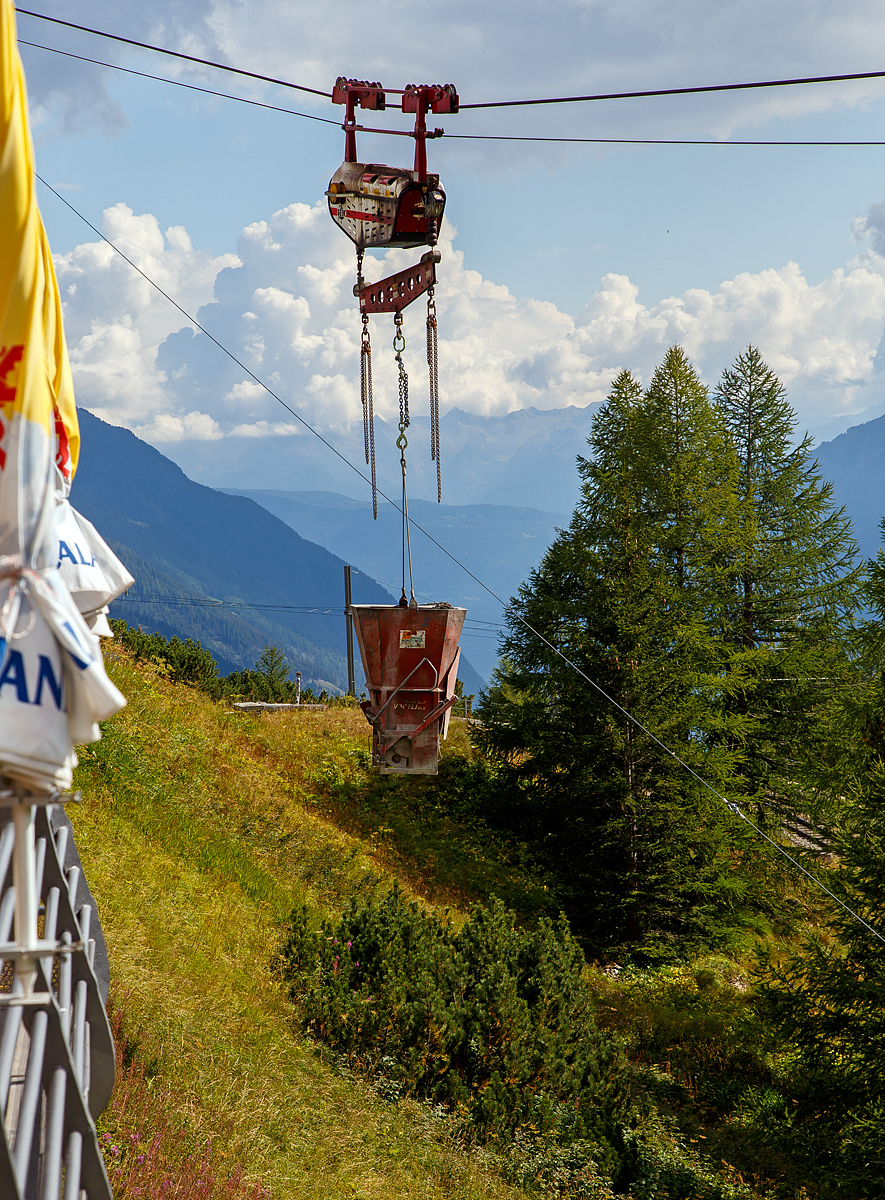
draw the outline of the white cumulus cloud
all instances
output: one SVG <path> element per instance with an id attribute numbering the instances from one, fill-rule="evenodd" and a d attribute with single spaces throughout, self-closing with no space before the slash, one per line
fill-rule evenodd
<path id="1" fill-rule="evenodd" d="M 137 432 L 147 440 L 160 443 L 187 440 L 210 441 L 220 439 L 223 434 L 217 422 L 209 415 L 195 410 L 182 416 L 165 413 L 158 413 L 149 424 L 137 427 Z"/>
<path id="2" fill-rule="evenodd" d="M 194 251 L 181 227 L 161 232 L 155 219 L 118 205 L 105 213 L 107 234 L 203 324 L 240 361 L 240 366 L 185 324 L 183 317 L 104 243 L 86 244 L 57 260 L 79 401 L 106 419 L 135 428 L 152 440 L 286 436 L 298 426 L 253 374 L 286 404 L 321 430 L 343 430 L 359 419 L 359 314 L 351 291 L 354 272 L 352 249 L 329 220 L 324 202 L 291 205 L 243 230 L 236 255 L 211 256 Z M 681 343 L 710 382 L 750 342 L 757 344 L 787 385 L 804 422 L 813 426 L 841 413 L 857 411 L 878 400 L 878 351 L 885 323 L 885 257 L 881 255 L 885 205 L 874 205 L 855 235 L 873 242 L 844 267 L 812 285 L 795 262 L 726 280 L 714 291 L 693 288 L 648 307 L 638 301 L 638 290 L 625 275 L 606 274 L 576 319 L 549 303 L 516 295 L 467 266 L 451 225 L 446 226 L 438 288 L 441 405 L 481 414 L 582 405 L 604 398 L 615 371 L 624 366 L 647 377 L 670 344 Z M 399 408 L 390 316 L 371 320 L 376 412 L 394 419 Z M 418 301 L 405 313 L 406 352 L 413 410 L 424 411 L 427 390 L 423 301 Z M 416 257 L 413 251 L 391 250 L 381 258 L 367 257 L 364 272 L 371 281 L 400 269 Z"/>
<path id="3" fill-rule="evenodd" d="M 157 347 L 186 320 L 144 276 L 138 274 L 106 241 L 81 244 L 68 254 L 55 256 L 54 260 L 64 303 L 66 330 L 79 401 L 98 415 L 119 422 L 119 414 L 125 411 L 127 424 L 152 418 L 175 403 L 164 374 L 156 366 Z M 162 232 L 154 215 L 137 215 L 122 202 L 104 211 L 102 226 L 104 234 L 167 294 L 192 313 L 211 300 L 217 272 L 239 263 L 233 253 L 215 257 L 194 249 L 186 231 L 179 225 Z"/>

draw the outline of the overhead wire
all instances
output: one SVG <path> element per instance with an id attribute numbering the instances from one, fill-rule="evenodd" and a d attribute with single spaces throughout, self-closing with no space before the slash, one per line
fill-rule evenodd
<path id="1" fill-rule="evenodd" d="M 143 78 L 164 83 L 217 97 L 236 101 L 249 105 L 340 127 L 342 122 L 312 114 L 304 113 L 263 102 L 164 77 L 159 76 L 80 55 L 53 47 L 46 46 L 19 38 L 19 44 L 31 47 Z"/>
<path id="2" fill-rule="evenodd" d="M 693 139 L 560 137 L 508 135 L 462 134 L 444 134 L 446 140 L 473 140 L 542 143 L 652 145 L 721 146 L 745 146 L 749 147 L 772 146 L 783 147 L 796 146 L 826 147 L 877 146 L 885 145 L 885 140 L 761 140 L 739 139 Z"/>
<path id="3" fill-rule="evenodd" d="M 822 147 L 883 146 L 885 142 L 868 140 L 854 141 L 767 140 L 624 138 L 557 137 L 519 135 L 453 134 L 445 133 L 446 140 L 474 140 L 539 143 L 650 145 L 743 146 L 809 146 Z M 341 128 L 341 122 L 333 119 L 289 109 L 276 105 L 141 71 L 19 38 L 20 44 L 134 76 L 237 102 L 244 104 Z M 369 129 L 362 129 L 366 133 L 376 132 Z"/>
<path id="4" fill-rule="evenodd" d="M 717 84 L 635 91 L 591 94 L 585 95 L 502 101 L 494 101 L 460 104 L 459 109 L 479 109 L 517 107 L 588 102 L 703 94 L 827 83 L 859 81 L 885 78 L 885 71 L 873 71 L 797 78 L 788 78 L 727 84 Z"/>
<path id="5" fill-rule="evenodd" d="M 773 838 L 747 816 L 735 801 L 730 800 L 701 775 L 552 642 L 417 522 L 410 518 L 408 522 L 459 567 L 515 619 L 581 678 L 608 704 L 645 735 L 662 751 L 793 866 L 801 874 L 884 945 L 885 936 L 857 913 Z M 304 418 L 280 397 L 260 378 L 180 305 L 53 187 L 38 175 L 38 179 L 91 229 L 225 354 L 369 486 L 373 486 L 368 477 Z M 398 511 L 403 510 L 378 487 L 377 492 Z"/>
<path id="6" fill-rule="evenodd" d="M 187 54 L 98 30 L 61 19 L 21 8 L 16 8 L 17 14 L 28 16 L 111 40 L 215 69 L 315 95 L 330 99 L 332 93 L 306 86 Z"/>
<path id="7" fill-rule="evenodd" d="M 292 612 L 301 615 L 346 615 L 346 609 L 335 605 L 319 606 L 300 606 L 281 604 L 264 604 L 242 601 L 223 601 L 208 597 L 196 597 L 163 593 L 142 593 L 129 590 L 111 603 L 164 604 L 236 611 L 240 609 Z M 504 624 L 467 619 L 465 624 L 470 636 L 497 640 L 498 635 L 492 630 L 505 628 Z M 362 572 L 356 572 L 378 583 L 385 583 Z"/>
<path id="8" fill-rule="evenodd" d="M 795 77 L 725 84 L 696 85 L 684 87 L 539 98 L 460 103 L 460 110 L 518 107 L 594 102 L 616 100 L 704 94 L 840 82 L 853 82 L 885 78 L 885 70 L 802 77 Z M 176 51 L 21 8 L 17 8 L 17 13 L 139 48 L 166 55 L 216 69 L 331 99 L 331 93 Z"/>
<path id="9" fill-rule="evenodd" d="M 247 602 L 215 600 L 211 598 L 179 596 L 165 594 L 139 593 L 128 592 L 111 603 L 168 604 L 230 610 L 234 611 L 239 609 L 262 610 L 281 612 L 293 612 L 303 615 L 343 615 L 345 611 L 344 607 L 299 606 L 280 604 L 262 604 Z"/>
<path id="10" fill-rule="evenodd" d="M 218 601 L 198 598 L 151 595 L 138 593 L 124 595 L 116 598 L 111 604 L 126 603 L 145 605 L 191 606 L 215 610 L 224 610 L 236 615 L 242 609 L 296 614 L 301 615 L 341 616 L 346 615 L 346 609 L 339 607 L 312 607 L 287 605 L 261 604 L 231 601 Z M 488 631 L 478 631 L 464 623 L 466 631 L 461 635 L 479 640 L 497 640 L 499 636 Z"/>

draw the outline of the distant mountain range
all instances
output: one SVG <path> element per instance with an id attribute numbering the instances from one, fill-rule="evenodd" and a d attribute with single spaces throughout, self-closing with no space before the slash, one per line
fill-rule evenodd
<path id="1" fill-rule="evenodd" d="M 852 520 L 855 536 L 864 555 L 872 557 L 877 554 L 881 544 L 880 524 L 885 514 L 885 415 L 849 429 L 834 439 L 819 446 L 816 453 L 823 474 L 833 485 L 837 502 L 845 506 Z"/>
<path id="2" fill-rule="evenodd" d="M 307 682 L 345 686 L 343 618 L 337 613 L 320 617 L 298 609 L 343 607 L 343 562 L 354 565 L 354 600 L 390 604 L 401 582 L 401 516 L 383 500 L 373 522 L 367 484 L 312 436 L 225 439 L 200 443 L 170 443 L 167 450 L 201 480 L 190 479 L 174 462 L 126 430 L 108 425 L 82 409 L 83 451 L 73 502 L 117 548 L 138 579 L 133 596 L 114 606 L 114 614 L 163 633 L 194 637 L 211 649 L 223 671 L 253 664 L 267 642 L 277 642 Z M 427 422 L 416 421 L 410 430 L 409 471 L 412 519 L 506 602 L 542 557 L 559 528 L 567 524 L 580 490 L 575 458 L 584 452 L 594 406 L 550 411 L 525 410 L 489 419 L 451 410 L 442 421 L 444 505 L 435 504 L 435 472 L 423 445 Z M 885 414 L 849 429 L 816 449 L 823 475 L 833 482 L 837 502 L 847 506 L 863 554 L 874 555 L 880 546 L 879 524 L 885 514 Z M 461 673 L 467 691 L 477 691 L 495 667 L 502 608 L 469 574 L 415 530 L 412 541 L 416 593 L 420 599 L 444 599 L 468 608 Z M 376 422 L 380 486 L 395 499 L 399 491 L 392 425 Z M 359 428 L 333 440 L 342 453 L 360 466 L 363 436 Z M 173 596 L 192 601 L 172 605 L 155 598 Z M 211 604 L 213 599 L 241 605 L 234 609 Z"/>
<path id="3" fill-rule="evenodd" d="M 72 495 L 73 504 L 95 524 L 137 578 L 129 597 L 112 605 L 112 614 L 166 635 L 197 638 L 214 654 L 223 672 L 254 664 L 267 642 L 283 648 L 293 668 L 301 670 L 305 686 L 346 688 L 346 669 L 343 608 L 343 561 L 323 547 L 298 535 L 291 527 L 248 498 L 224 494 L 192 481 L 173 463 L 129 431 L 109 425 L 81 409 L 82 452 Z M 392 604 L 393 596 L 365 573 L 352 580 L 355 602 Z M 462 655 L 461 677 L 468 691 L 476 691 L 481 681 Z M 339 610 L 326 616 L 299 611 L 310 608 Z M 215 600 L 243 607 L 219 607 Z"/>
<path id="4" fill-rule="evenodd" d="M 819 444 L 832 440 L 849 429 L 872 421 L 885 413 L 885 403 L 880 403 L 855 414 L 841 416 L 830 420 L 819 426 L 808 430 Z"/>
<path id="5" fill-rule="evenodd" d="M 476 416 L 453 407 L 441 420 L 443 500 L 447 505 L 493 504 L 532 508 L 553 513 L 571 513 L 579 495 L 579 480 L 575 467 L 576 456 L 587 452 L 586 440 L 596 405 L 549 410 L 524 409 L 499 417 Z M 181 441 L 164 444 L 164 452 L 182 467 L 190 478 L 213 487 L 242 492 L 257 489 L 331 492 L 364 501 L 369 497 L 367 483 L 318 439 L 306 433 L 263 438 L 229 437 L 213 441 Z M 436 501 L 436 469 L 429 456 L 429 428 L 427 418 L 415 417 L 409 430 L 408 469 L 410 497 Z M 375 429 L 379 486 L 395 499 L 401 487 L 395 425 L 376 418 Z M 347 431 L 329 434 L 329 441 L 351 463 L 365 473 L 362 426 L 358 424 Z"/>

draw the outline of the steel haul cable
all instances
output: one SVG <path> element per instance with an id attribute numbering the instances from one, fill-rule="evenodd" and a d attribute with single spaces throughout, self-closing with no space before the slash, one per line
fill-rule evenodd
<path id="1" fill-rule="evenodd" d="M 277 612 L 289 612 L 301 615 L 346 615 L 346 609 L 336 605 L 320 606 L 298 606 L 282 604 L 263 604 L 233 601 L 221 601 L 203 597 L 194 597 L 164 594 L 146 594 L 129 591 L 111 603 L 133 603 L 147 606 L 161 604 L 198 607 L 235 613 L 242 609 Z M 472 621 L 468 620 L 464 622 L 468 636 L 498 640 L 498 635 L 491 630 L 506 628 L 498 623 Z M 366 574 L 365 578 L 374 578 Z"/>
<path id="2" fill-rule="evenodd" d="M 221 98 L 229 99 L 248 105 L 340 127 L 340 121 L 311 114 L 303 113 L 251 99 L 164 77 L 159 76 L 65 51 L 57 48 L 46 46 L 19 38 L 19 44 L 42 50 L 149 80 L 156 81 Z"/>
<path id="3" fill-rule="evenodd" d="M 872 147 L 885 145 L 884 140 L 790 140 L 619 138 L 564 137 L 517 135 L 469 134 L 445 134 L 448 140 L 471 140 L 543 143 L 603 145 L 662 145 L 762 147 L 767 146 L 790 147 Z M 148 73 L 25 40 L 18 39 L 20 44 L 135 76 L 268 110 L 340 127 L 340 121 L 287 109 L 283 107 Z M 366 128 L 365 133 L 375 132 Z"/>
<path id="4" fill-rule="evenodd" d="M 466 103 L 460 104 L 460 110 L 535 106 L 555 104 L 583 103 L 615 100 L 703 94 L 843 82 L 854 82 L 885 78 L 885 70 L 722 84 L 716 84 L 634 91 L 589 94 L 585 95 Z M 153 45 L 21 8 L 17 8 L 17 13 L 139 48 L 185 60 L 196 64 L 328 98 L 332 95 L 327 92 Z"/>
<path id="5" fill-rule="evenodd" d="M 679 765 L 698 783 L 709 792 L 795 868 L 878 940 L 885 945 L 885 936 L 873 927 L 745 814 L 735 802 L 729 800 L 595 681 L 543 634 L 509 606 L 501 597 L 417 522 L 409 520 L 409 524 L 426 537 L 541 642 L 581 678 L 607 703 L 621 713 L 624 718 L 653 741 L 665 754 Z M 61 201 L 179 311 L 192 324 L 209 338 L 213 343 L 365 482 L 371 486 L 371 482 L 356 466 L 227 348 L 130 259 L 62 195 L 38 175 L 38 179 Z M 379 494 L 398 511 L 403 512 L 381 489 L 377 489 Z"/>
<path id="6" fill-rule="evenodd" d="M 330 99 L 332 93 L 227 65 L 124 37 L 97 30 L 68 21 L 20 8 L 16 8 L 17 14 L 28 16 L 111 40 L 215 69 L 315 95 Z"/>
<path id="7" fill-rule="evenodd" d="M 619 138 L 476 134 L 444 134 L 448 140 L 467 140 L 586 145 L 655 145 L 775 147 L 875 147 L 885 145 L 885 140 L 764 140 L 740 139 Z M 331 125 L 341 128 L 340 121 L 284 108 L 276 105 L 141 71 L 19 38 L 20 44 L 134 76 L 280 113 Z M 364 133 L 376 132 L 367 128 Z"/>

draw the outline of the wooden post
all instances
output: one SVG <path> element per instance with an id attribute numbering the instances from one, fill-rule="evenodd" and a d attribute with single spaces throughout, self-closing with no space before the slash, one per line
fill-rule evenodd
<path id="1" fill-rule="evenodd" d="M 353 624 L 351 582 L 351 569 L 350 565 L 345 565 L 344 571 L 345 585 L 346 642 L 347 652 L 347 663 L 348 695 L 355 696 L 355 680 L 353 634 Z"/>

